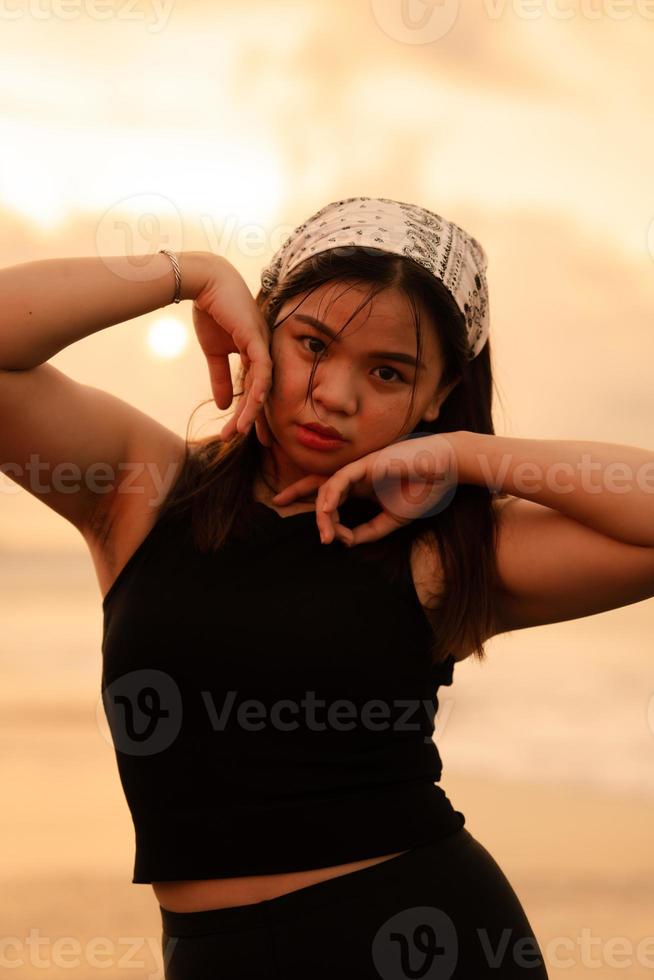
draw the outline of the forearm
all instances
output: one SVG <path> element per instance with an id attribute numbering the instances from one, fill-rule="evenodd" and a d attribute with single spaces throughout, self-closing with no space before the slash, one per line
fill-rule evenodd
<path id="1" fill-rule="evenodd" d="M 621 542 L 654 548 L 654 451 L 629 446 L 589 441 L 565 441 L 502 437 L 465 431 L 454 433 L 459 481 L 482 485 L 540 503 Z"/>
<path id="2" fill-rule="evenodd" d="M 64 258 L 28 262 L 0 270 L 0 370 L 26 370 L 43 363 L 70 344 L 101 330 L 161 308 L 173 302 L 175 294 L 175 277 L 172 262 L 166 254 L 130 256 Z M 206 278 L 209 258 L 218 259 L 208 252 L 176 252 L 180 267 L 182 299 L 192 299 L 198 294 Z"/>

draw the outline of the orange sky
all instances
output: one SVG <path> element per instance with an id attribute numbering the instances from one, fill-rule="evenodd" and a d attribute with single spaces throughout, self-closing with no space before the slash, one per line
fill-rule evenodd
<path id="1" fill-rule="evenodd" d="M 534 3 L 404 1 L 378 0 L 357 4 L 328 2 L 116 5 L 105 20 L 93 15 L 93 4 L 69 4 L 70 18 L 55 16 L 56 5 L 21 0 L 5 11 L 0 36 L 0 261 L 3 265 L 63 255 L 146 253 L 160 247 L 221 251 L 238 267 L 255 293 L 261 269 L 288 230 L 330 200 L 355 194 L 387 196 L 419 203 L 461 224 L 481 241 L 488 253 L 492 338 L 501 404 L 496 405 L 498 433 L 548 438 L 583 438 L 653 447 L 654 272 L 654 128 L 652 118 L 654 14 L 648 19 L 643 5 L 605 2 L 543 2 L 539 17 Z M 210 394 L 206 367 L 192 332 L 189 303 L 109 328 L 58 354 L 52 363 L 79 380 L 111 390 L 183 434 L 191 409 Z M 28 550 L 81 551 L 86 548 L 73 527 L 1 476 L 0 545 L 5 553 Z M 148 332 L 163 315 L 176 321 L 188 343 L 176 356 L 157 356 Z M 142 217 L 154 213 L 158 228 Z"/>

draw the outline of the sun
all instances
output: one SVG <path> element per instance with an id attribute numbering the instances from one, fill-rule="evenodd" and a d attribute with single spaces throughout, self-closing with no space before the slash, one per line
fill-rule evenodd
<path id="1" fill-rule="evenodd" d="M 189 340 L 187 328 L 179 319 L 173 316 L 168 315 L 159 317 L 149 327 L 146 340 L 148 351 L 158 358 L 172 360 L 181 356 L 188 346 Z"/>

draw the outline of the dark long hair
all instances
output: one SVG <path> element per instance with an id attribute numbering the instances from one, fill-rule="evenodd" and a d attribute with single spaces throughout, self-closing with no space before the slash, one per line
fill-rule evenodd
<path id="1" fill-rule="evenodd" d="M 275 322 L 276 311 L 288 300 L 328 282 L 363 283 L 371 287 L 354 314 L 381 291 L 392 287 L 405 293 L 413 314 L 418 359 L 423 351 L 419 303 L 428 311 L 439 332 L 444 364 L 439 390 L 460 379 L 441 405 L 438 417 L 432 422 L 420 421 L 412 431 L 444 433 L 462 430 L 493 434 L 492 407 L 493 383 L 489 340 L 475 358 L 469 361 L 466 330 L 462 314 L 443 284 L 411 258 L 368 248 L 352 247 L 321 252 L 301 262 L 283 282 L 265 294 L 261 289 L 255 298 L 272 333 L 279 324 Z M 497 524 L 492 488 L 460 483 L 449 505 L 435 515 L 412 521 L 382 539 L 353 547 L 349 552 L 361 561 L 375 560 L 394 581 L 410 583 L 412 543 L 417 539 L 436 549 L 443 572 L 442 589 L 433 592 L 424 611 L 433 631 L 432 659 L 435 663 L 458 651 L 472 652 L 480 661 L 485 658 L 484 642 L 492 633 L 492 595 L 496 578 L 495 547 Z M 214 399 L 206 399 L 195 408 L 187 426 L 185 455 L 177 478 L 158 515 L 189 514 L 195 545 L 203 552 L 222 549 L 233 537 L 245 536 L 256 519 L 252 489 L 260 467 L 261 448 L 253 425 L 246 435 L 236 433 L 224 443 L 214 436 L 196 440 L 189 439 L 189 427 L 196 410 Z M 247 369 L 241 366 L 235 397 L 243 397 Z M 320 355 L 316 356 L 308 386 L 307 397 L 312 399 L 312 381 Z M 415 378 L 406 419 L 411 416 L 415 394 Z"/>

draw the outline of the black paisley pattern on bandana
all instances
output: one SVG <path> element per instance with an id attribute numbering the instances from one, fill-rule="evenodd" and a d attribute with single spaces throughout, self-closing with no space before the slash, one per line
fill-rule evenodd
<path id="1" fill-rule="evenodd" d="M 406 255 L 424 267 L 446 287 L 465 319 L 469 346 L 468 357 L 473 360 L 483 347 L 489 334 L 489 304 L 486 274 L 488 259 L 481 244 L 458 225 L 437 214 L 417 205 L 385 198 L 354 197 L 329 203 L 295 228 L 261 273 L 261 287 L 268 292 L 308 256 L 332 248 L 365 247 Z"/>

